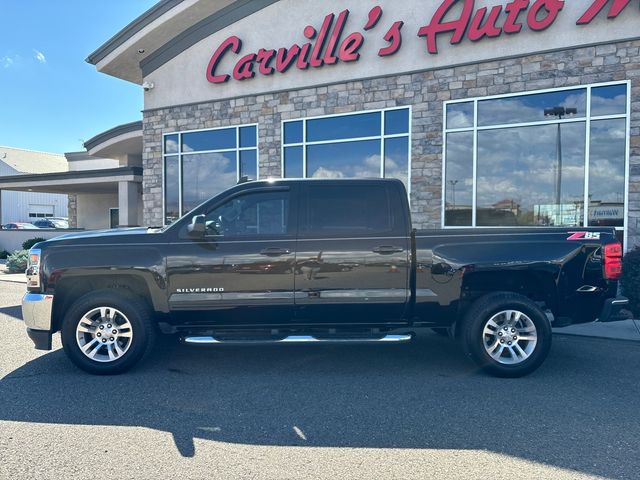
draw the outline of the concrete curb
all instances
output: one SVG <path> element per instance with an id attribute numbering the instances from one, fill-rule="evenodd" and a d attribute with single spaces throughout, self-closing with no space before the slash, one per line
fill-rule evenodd
<path id="1" fill-rule="evenodd" d="M 553 330 L 554 334 L 562 335 L 598 338 L 610 340 L 620 340 L 640 342 L 640 320 L 630 320 L 626 321 L 609 323 L 593 323 L 581 325 L 574 325 L 569 327 Z"/>

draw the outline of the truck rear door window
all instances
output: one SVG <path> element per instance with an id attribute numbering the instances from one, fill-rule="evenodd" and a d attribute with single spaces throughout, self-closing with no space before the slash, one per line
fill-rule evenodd
<path id="1" fill-rule="evenodd" d="M 306 207 L 303 211 L 300 232 L 302 236 L 323 238 L 328 237 L 379 236 L 400 234 L 393 210 L 401 211 L 402 205 L 394 206 L 388 188 L 383 185 L 323 185 L 308 187 L 306 198 Z"/>

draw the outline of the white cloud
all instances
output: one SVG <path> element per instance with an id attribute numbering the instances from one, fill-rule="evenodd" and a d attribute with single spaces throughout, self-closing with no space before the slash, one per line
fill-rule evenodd
<path id="1" fill-rule="evenodd" d="M 34 57 L 38 62 L 43 64 L 47 62 L 45 55 L 42 52 L 35 49 L 34 50 Z"/>
<path id="2" fill-rule="evenodd" d="M 13 66 L 15 62 L 15 58 L 11 56 L 2 56 L 4 57 L 0 58 L 0 64 L 1 62 L 3 68 L 7 69 Z"/>
<path id="3" fill-rule="evenodd" d="M 336 170 L 332 170 L 322 167 L 320 167 L 313 173 L 312 178 L 335 179 L 341 179 L 346 177 L 342 172 Z"/>

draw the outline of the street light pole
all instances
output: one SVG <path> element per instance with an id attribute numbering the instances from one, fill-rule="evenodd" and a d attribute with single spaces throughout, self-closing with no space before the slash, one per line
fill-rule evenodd
<path id="1" fill-rule="evenodd" d="M 459 180 L 450 180 L 449 182 L 452 187 L 453 206 L 453 210 L 455 210 L 456 206 L 456 197 L 455 199 L 456 191 L 456 186 L 459 182 Z"/>
<path id="2" fill-rule="evenodd" d="M 557 162 L 556 185 L 556 196 L 555 200 L 556 204 L 556 224 L 562 224 L 562 179 L 563 157 L 562 148 L 561 123 L 558 121 L 557 128 Z M 545 109 L 544 112 L 545 117 L 554 117 L 561 121 L 566 116 L 577 115 L 577 108 L 554 107 Z"/>

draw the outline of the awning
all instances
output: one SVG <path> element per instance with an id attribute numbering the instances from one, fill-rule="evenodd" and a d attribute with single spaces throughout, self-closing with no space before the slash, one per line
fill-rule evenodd
<path id="1" fill-rule="evenodd" d="M 142 183 L 143 171 L 142 167 L 121 167 L 119 168 L 83 171 L 74 171 L 44 174 L 31 174 L 0 177 L 0 190 L 68 194 L 74 194 L 93 193 L 98 194 L 118 192 L 118 183 L 126 182 Z"/>

